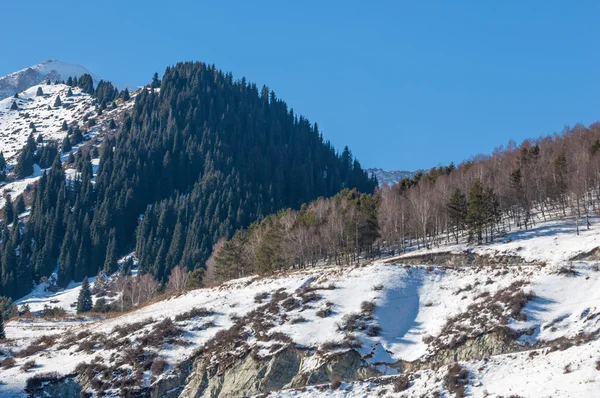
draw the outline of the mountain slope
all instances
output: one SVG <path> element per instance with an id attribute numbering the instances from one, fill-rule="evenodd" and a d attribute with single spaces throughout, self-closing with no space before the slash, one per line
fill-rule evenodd
<path id="1" fill-rule="evenodd" d="M 19 98 L 6 98 L 0 101 L 0 147 L 10 164 L 12 159 L 22 148 L 32 130 L 31 123 L 35 126 L 35 138 L 40 134 L 46 140 L 55 140 L 61 143 L 68 131 L 60 130 L 64 121 L 70 126 L 75 122 L 83 124 L 83 118 L 86 114 L 94 116 L 96 109 L 93 98 L 76 87 L 72 88 L 73 96 L 67 98 L 67 93 L 70 87 L 62 84 L 52 85 L 41 84 L 32 86 L 19 94 Z M 63 104 L 55 108 L 54 104 L 57 96 L 60 96 Z M 44 92 L 42 96 L 35 95 L 39 88 Z M 18 110 L 11 110 L 13 103 L 17 104 Z"/>
<path id="2" fill-rule="evenodd" d="M 550 396 L 575 397 L 600 388 L 600 375 L 596 369 L 600 346 L 597 339 L 600 277 L 592 254 L 600 243 L 600 239 L 592 229 L 576 236 L 572 221 L 554 221 L 508 235 L 505 242 L 471 248 L 462 243 L 445 252 L 421 251 L 359 267 L 340 266 L 311 268 L 265 278 L 251 277 L 235 280 L 214 288 L 199 289 L 152 304 L 131 313 L 105 319 L 95 317 L 29 318 L 15 319 L 6 325 L 8 341 L 0 345 L 2 352 L 14 351 L 16 366 L 2 371 L 8 384 L 0 385 L 0 393 L 22 394 L 27 378 L 51 371 L 59 372 L 45 388 L 56 388 L 55 395 L 73 388 L 113 395 L 145 392 L 161 396 L 245 396 L 284 389 L 271 396 L 394 396 L 400 392 L 408 397 L 433 396 L 439 392 L 452 397 L 448 367 L 456 360 L 466 372 L 459 383 L 469 395 L 494 397 L 515 395 L 527 397 Z M 78 295 L 78 284 L 64 291 L 31 297 L 18 303 L 39 311 L 44 305 L 59 306 L 73 314 L 71 304 Z M 406 377 L 405 390 L 394 392 L 398 373 L 403 370 Z M 25 373 L 19 368 L 32 359 L 37 365 Z M 162 370 L 151 370 L 152 362 L 167 361 Z M 336 379 L 344 380 L 339 390 L 329 387 Z M 430 260 L 439 265 L 406 265 Z M 450 253 L 456 257 L 450 261 L 442 259 Z M 171 334 L 157 333 L 167 327 Z"/>
<path id="3" fill-rule="evenodd" d="M 49 60 L 16 72 L 0 77 L 0 99 L 4 99 L 31 87 L 40 84 L 49 80 L 53 83 L 56 81 L 65 81 L 70 77 L 79 77 L 85 74 L 91 75 L 96 86 L 102 79 L 81 66 L 64 62 L 57 60 Z M 122 91 L 126 86 L 116 85 Z M 135 87 L 128 87 L 131 90 L 135 90 Z"/>

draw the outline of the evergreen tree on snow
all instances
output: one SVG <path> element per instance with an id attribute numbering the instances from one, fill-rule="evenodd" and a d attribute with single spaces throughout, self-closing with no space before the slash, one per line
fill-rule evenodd
<path id="1" fill-rule="evenodd" d="M 89 282 L 87 276 L 83 280 L 80 292 L 79 293 L 77 304 L 77 313 L 81 313 L 88 312 L 92 309 L 92 300 L 90 287 Z"/>
<path id="2" fill-rule="evenodd" d="M 38 87 L 36 94 L 36 96 L 43 96 L 44 94 L 42 88 L 40 87 L 42 86 Z"/>

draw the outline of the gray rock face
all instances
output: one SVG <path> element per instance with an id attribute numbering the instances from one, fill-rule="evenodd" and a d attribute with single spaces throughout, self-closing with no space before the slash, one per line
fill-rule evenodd
<path id="1" fill-rule="evenodd" d="M 362 360 L 359 353 L 353 350 L 333 354 L 322 360 L 319 366 L 311 368 L 305 365 L 307 360 L 313 360 L 313 354 L 298 349 L 290 345 L 269 358 L 258 358 L 250 353 L 229 365 L 226 369 L 222 369 L 217 365 L 208 364 L 207 359 L 202 357 L 196 360 L 192 374 L 188 378 L 187 383 L 180 397 L 195 398 L 212 398 L 248 396 L 283 389 L 330 382 L 335 379 L 348 380 L 355 380 L 378 375 L 377 371 L 365 364 Z M 301 371 L 306 368 L 311 370 Z"/>

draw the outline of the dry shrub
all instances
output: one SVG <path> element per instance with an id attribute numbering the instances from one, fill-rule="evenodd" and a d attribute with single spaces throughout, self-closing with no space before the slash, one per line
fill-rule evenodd
<path id="1" fill-rule="evenodd" d="M 399 375 L 394 381 L 394 392 L 398 393 L 407 390 L 409 387 L 410 383 L 409 379 L 407 375 Z"/>
<path id="2" fill-rule="evenodd" d="M 375 303 L 371 301 L 363 301 L 361 304 L 361 311 L 363 314 L 367 314 L 369 315 L 373 314 L 373 313 L 375 309 Z"/>
<path id="3" fill-rule="evenodd" d="M 288 298 L 284 300 L 281 304 L 283 308 L 287 311 L 290 311 L 299 307 L 300 305 L 299 301 L 293 297 L 288 297 Z"/>
<path id="4" fill-rule="evenodd" d="M 27 379 L 26 384 L 25 391 L 29 393 L 29 394 L 33 394 L 36 390 L 43 388 L 44 384 L 50 382 L 55 382 L 61 379 L 63 376 L 56 372 L 49 372 L 47 373 L 40 373 L 33 376 Z"/>
<path id="5" fill-rule="evenodd" d="M 204 317 L 214 315 L 214 312 L 206 309 L 204 308 L 193 308 L 193 309 L 184 313 L 176 315 L 174 319 L 177 323 L 183 321 L 197 317 Z"/>
<path id="6" fill-rule="evenodd" d="M 331 382 L 331 389 L 333 390 L 337 390 L 341 385 L 341 379 L 338 375 L 336 378 L 335 376 Z"/>
<path id="7" fill-rule="evenodd" d="M 154 376 L 158 376 L 164 372 L 168 365 L 167 361 L 163 358 L 162 357 L 158 357 L 153 360 L 151 367 L 151 371 Z"/>
<path id="8" fill-rule="evenodd" d="M 154 326 L 153 330 L 149 333 L 144 336 L 140 337 L 138 340 L 141 346 L 145 346 L 147 345 L 157 347 L 163 344 L 163 342 L 172 343 L 175 341 L 175 338 L 183 334 L 183 330 L 177 327 L 170 318 L 167 317 L 162 321 Z"/>
<path id="9" fill-rule="evenodd" d="M 303 304 L 306 304 L 310 302 L 314 302 L 318 301 L 322 299 L 322 296 L 316 293 L 311 291 L 312 292 L 305 292 L 299 295 L 301 299 Z"/>
<path id="10" fill-rule="evenodd" d="M 450 365 L 447 373 L 444 377 L 444 384 L 447 390 L 458 398 L 462 398 L 465 397 L 465 386 L 468 381 L 468 371 L 460 366 L 461 365 L 457 363 L 453 363 L 455 364 Z"/>
<path id="11" fill-rule="evenodd" d="M 4 369 L 8 369 L 13 367 L 16 365 L 16 361 L 14 358 L 10 357 L 6 358 L 5 358 L 0 362 L 0 366 Z"/>
<path id="12" fill-rule="evenodd" d="M 151 318 L 147 318 L 141 321 L 133 323 L 115 326 L 110 334 L 116 334 L 120 337 L 124 337 L 137 331 L 150 324 L 155 321 Z"/>
<path id="13" fill-rule="evenodd" d="M 32 360 L 25 362 L 20 368 L 22 372 L 28 372 L 28 371 L 36 366 L 36 362 L 33 360 Z"/>
<path id="14" fill-rule="evenodd" d="M 254 296 L 254 302 L 258 304 L 259 303 L 260 303 L 269 297 L 269 293 L 265 292 L 261 292 L 263 293 L 259 293 Z"/>

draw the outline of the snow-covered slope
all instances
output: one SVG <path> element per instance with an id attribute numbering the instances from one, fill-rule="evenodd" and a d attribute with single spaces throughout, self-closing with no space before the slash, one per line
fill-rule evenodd
<path id="1" fill-rule="evenodd" d="M 32 130 L 30 126 L 32 122 L 36 129 L 35 138 L 41 133 L 45 140 L 55 140 L 61 143 L 67 133 L 60 128 L 65 120 L 70 127 L 74 121 L 83 126 L 83 116 L 88 113 L 93 117 L 96 110 L 92 97 L 84 93 L 77 87 L 72 88 L 73 96 L 67 98 L 67 93 L 70 87 L 62 84 L 41 85 L 35 85 L 20 93 L 18 98 L 6 98 L 0 101 L 0 147 L 9 163 L 13 158 L 23 147 Z M 55 108 L 54 104 L 57 96 L 61 98 L 62 105 Z M 43 95 L 38 97 L 36 94 L 38 89 L 42 89 Z M 13 103 L 18 104 L 18 110 L 11 110 Z"/>
<path id="2" fill-rule="evenodd" d="M 57 60 L 49 60 L 16 72 L 0 77 L 0 99 L 4 99 L 31 87 L 45 82 L 49 79 L 53 84 L 56 80 L 61 81 L 66 80 L 70 77 L 79 77 L 85 74 L 91 74 L 95 85 L 99 83 L 101 78 L 81 66 Z M 127 87 L 131 92 L 137 88 L 113 83 L 121 90 Z"/>
<path id="3" fill-rule="evenodd" d="M 180 331 L 175 343 L 165 341 L 153 349 L 170 364 L 163 376 L 147 378 L 147 387 L 168 374 L 218 333 L 237 325 L 248 334 L 240 335 L 237 347 L 255 347 L 257 358 L 275 356 L 283 334 L 306 354 L 299 371 L 310 373 L 327 361 L 330 354 L 356 349 L 366 365 L 381 373 L 380 377 L 342 384 L 339 388 L 326 385 L 275 392 L 272 396 L 411 396 L 454 396 L 448 384 L 454 380 L 471 396 L 573 397 L 594 396 L 600 389 L 600 374 L 597 363 L 600 359 L 600 343 L 597 339 L 600 328 L 600 276 L 595 250 L 600 246 L 600 220 L 594 218 L 591 229 L 576 235 L 574 226 L 568 220 L 543 223 L 526 232 L 515 232 L 502 242 L 474 248 L 463 245 L 453 246 L 450 253 L 433 250 L 410 253 L 410 262 L 418 263 L 414 255 L 445 255 L 455 255 L 454 260 L 436 265 L 404 265 L 408 257 L 355 266 L 311 268 L 265 278 L 247 277 L 212 288 L 200 289 L 159 301 L 135 311 L 105 319 L 97 317 L 75 317 L 72 305 L 80 288 L 77 284 L 56 293 L 37 292 L 18 304 L 28 303 L 34 312 L 46 305 L 62 307 L 71 315 L 60 319 L 38 318 L 14 319 L 6 324 L 7 341 L 0 345 L 0 352 L 15 355 L 16 365 L 0 371 L 0 376 L 6 384 L 0 386 L 0 394 L 18 394 L 32 375 L 52 371 L 69 375 L 80 362 L 100 361 L 107 366 L 118 366 L 124 346 L 111 343 L 120 339 L 119 330 L 129 325 L 134 325 L 127 335 L 127 348 L 139 345 L 163 325 L 164 318 L 171 318 Z M 43 337 L 47 343 L 38 351 L 28 355 L 18 353 Z M 271 339 L 261 338 L 252 320 L 256 315 Z M 460 377 L 452 377 L 449 367 L 454 359 L 459 361 Z M 397 372 L 404 368 L 406 380 L 400 395 Z M 25 372 L 19 368 L 32 359 L 37 366 Z M 461 256 L 477 260 L 471 266 L 460 263 Z M 87 339 L 92 348 L 81 348 Z M 244 319 L 251 323 L 244 326 L 238 322 Z M 198 315 L 183 315 L 195 309 Z M 216 361 L 224 352 L 215 352 Z"/>

